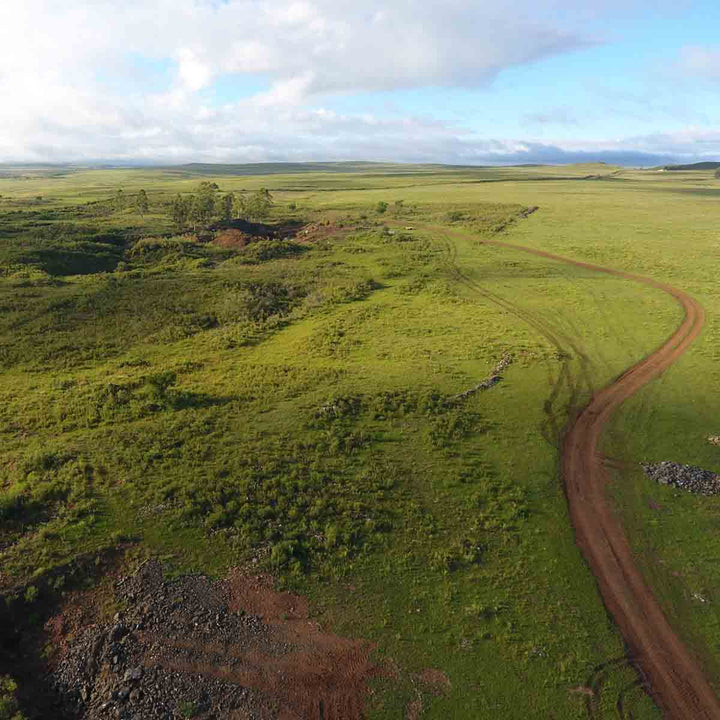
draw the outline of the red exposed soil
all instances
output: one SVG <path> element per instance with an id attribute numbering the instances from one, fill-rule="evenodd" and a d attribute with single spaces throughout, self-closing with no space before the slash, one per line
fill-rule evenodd
<path id="1" fill-rule="evenodd" d="M 381 670 L 371 660 L 372 645 L 364 641 L 349 639 L 323 632 L 318 623 L 309 619 L 307 600 L 297 595 L 275 592 L 272 578 L 266 575 L 246 576 L 239 574 L 229 578 L 230 611 L 241 610 L 261 617 L 265 623 L 274 627 L 279 634 L 279 639 L 293 646 L 297 650 L 279 659 L 260 657 L 247 659 L 263 669 L 249 685 L 281 699 L 286 713 L 280 717 L 314 720 L 361 720 L 368 680 L 381 674 Z"/>
<path id="2" fill-rule="evenodd" d="M 440 695 L 446 694 L 451 688 L 451 682 L 445 673 L 440 670 L 431 668 L 426 668 L 420 673 L 419 678 L 422 683 L 428 687 L 428 688 L 433 694 Z"/>
<path id="3" fill-rule="evenodd" d="M 335 223 L 325 222 L 320 223 L 311 223 L 302 228 L 297 234 L 295 239 L 299 242 L 306 242 L 311 243 L 326 239 L 332 236 L 337 236 L 349 232 L 349 229 Z"/>
<path id="4" fill-rule="evenodd" d="M 215 235 L 213 242 L 217 246 L 225 248 L 243 248 L 250 242 L 252 242 L 253 237 L 242 231 L 237 229 L 228 229 L 220 232 Z"/>
<path id="5" fill-rule="evenodd" d="M 621 524 L 612 512 L 606 496 L 607 473 L 599 449 L 601 433 L 616 409 L 626 400 L 676 362 L 698 336 L 704 324 L 704 311 L 696 301 L 684 292 L 653 280 L 509 243 L 495 242 L 500 245 L 593 270 L 637 281 L 668 293 L 683 307 L 684 318 L 680 325 L 663 345 L 600 391 L 595 392 L 589 403 L 569 424 L 562 445 L 562 470 L 571 518 L 575 528 L 577 541 L 598 583 L 604 602 L 614 618 L 631 650 L 633 659 L 646 679 L 657 702 L 669 717 L 681 720 L 720 718 L 720 703 L 704 675 L 697 659 L 674 631 L 634 562 L 632 552 Z"/>
<path id="6" fill-rule="evenodd" d="M 149 562 L 133 574 L 114 580 L 114 601 L 125 606 L 111 622 L 98 614 L 97 591 L 76 592 L 45 626 L 45 643 L 49 640 L 56 651 L 49 670 L 61 694 L 61 706 L 78 709 L 72 716 L 90 720 L 100 720 L 107 715 L 107 707 L 131 709 L 146 720 L 165 719 L 183 699 L 204 708 L 197 718 L 259 717 L 268 720 L 362 720 L 370 679 L 391 674 L 372 659 L 374 645 L 364 640 L 341 637 L 325 631 L 310 617 L 307 600 L 291 593 L 275 591 L 271 576 L 236 570 L 224 580 L 214 581 L 199 575 L 172 580 L 164 579 L 159 563 Z M 78 706 L 78 692 L 84 693 Z"/>

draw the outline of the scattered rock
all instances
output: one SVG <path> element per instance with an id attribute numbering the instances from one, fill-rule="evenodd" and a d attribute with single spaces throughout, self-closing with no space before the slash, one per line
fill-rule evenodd
<path id="1" fill-rule="evenodd" d="M 142 666 L 139 666 L 131 669 L 129 669 L 125 672 L 124 679 L 125 682 L 132 681 L 136 681 L 141 679 L 143 675 L 143 670 Z"/>
<path id="2" fill-rule="evenodd" d="M 119 623 L 112 628 L 110 635 L 111 639 L 116 641 L 121 639 L 127 632 L 127 628 L 123 624 Z"/>
<path id="3" fill-rule="evenodd" d="M 707 496 L 720 494 L 720 476 L 714 473 L 701 468 L 688 465 L 684 465 L 667 461 L 654 464 L 644 464 L 643 468 L 647 476 L 660 484 L 669 485 L 693 493 Z"/>
<path id="4" fill-rule="evenodd" d="M 487 390 L 493 387 L 502 380 L 501 373 L 512 363 L 513 359 L 509 353 L 506 353 L 494 369 L 490 376 L 477 385 L 470 389 L 461 393 L 453 398 L 455 400 L 462 400 L 481 391 Z"/>

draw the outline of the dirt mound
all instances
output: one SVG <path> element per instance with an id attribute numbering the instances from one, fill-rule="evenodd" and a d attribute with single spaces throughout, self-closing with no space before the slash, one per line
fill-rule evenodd
<path id="1" fill-rule="evenodd" d="M 227 580 L 213 581 L 200 575 L 172 581 L 164 579 L 158 563 L 148 563 L 136 575 L 121 578 L 115 582 L 115 602 L 126 608 L 109 623 L 98 619 L 78 630 L 77 608 L 71 604 L 47 623 L 46 630 L 58 652 L 52 665 L 51 682 L 61 698 L 66 715 L 87 720 L 114 719 L 172 720 L 183 717 L 226 719 L 247 718 L 289 720 L 358 720 L 362 717 L 368 680 L 381 672 L 371 659 L 372 646 L 366 641 L 343 638 L 324 632 L 317 623 L 309 619 L 307 603 L 302 597 L 274 591 L 271 577 L 234 572 Z"/>
<path id="2" fill-rule="evenodd" d="M 305 242 L 312 243 L 345 233 L 350 231 L 339 224 L 325 221 L 321 222 L 308 224 L 298 231 L 295 239 L 299 242 Z"/>
<path id="3" fill-rule="evenodd" d="M 231 228 L 220 232 L 215 235 L 213 242 L 217 246 L 225 248 L 243 248 L 249 243 L 253 241 L 253 236 L 246 233 L 240 230 Z"/>

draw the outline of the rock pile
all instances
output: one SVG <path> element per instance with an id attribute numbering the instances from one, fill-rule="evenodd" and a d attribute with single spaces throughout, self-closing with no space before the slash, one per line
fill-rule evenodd
<path id="1" fill-rule="evenodd" d="M 692 493 L 703 495 L 715 495 L 720 494 L 720 476 L 712 472 L 697 467 L 665 461 L 654 464 L 644 464 L 643 469 L 648 477 L 661 484 L 670 485 Z"/>
<path id="2" fill-rule="evenodd" d="M 68 627 L 69 618 L 74 617 L 72 604 L 45 626 L 58 653 L 51 664 L 50 685 L 60 700 L 57 717 L 87 720 L 175 720 L 192 717 L 202 720 L 293 718 L 312 720 L 334 717 L 361 720 L 368 679 L 376 672 L 369 643 L 326 634 L 308 615 L 307 601 L 296 595 L 274 592 L 270 577 L 239 572 L 222 581 L 200 576 L 187 576 L 172 581 L 164 577 L 160 565 L 153 561 L 114 583 L 115 601 L 124 609 L 108 621 L 97 619 Z"/>
<path id="3" fill-rule="evenodd" d="M 454 397 L 453 400 L 463 400 L 472 395 L 478 392 L 490 389 L 500 382 L 503 379 L 501 373 L 512 363 L 513 359 L 509 353 L 505 353 L 503 357 L 493 370 L 490 376 L 475 386 Z"/>
<path id="4" fill-rule="evenodd" d="M 183 717 L 228 717 L 235 713 L 242 717 L 258 717 L 268 710 L 263 694 L 232 680 L 232 671 L 242 665 L 241 658 L 223 657 L 223 649 L 239 645 L 282 653 L 288 649 L 271 641 L 268 627 L 256 616 L 229 612 L 220 588 L 205 578 L 188 577 L 179 582 L 165 581 L 158 567 L 147 567 L 139 576 L 124 579 L 117 591 L 127 604 L 127 611 L 115 615 L 113 623 L 90 625 L 75 637 L 54 671 L 52 681 L 69 716 L 81 718 L 116 718 L 120 720 L 172 720 Z M 214 664 L 213 650 L 221 655 L 222 669 L 218 674 L 204 671 Z"/>

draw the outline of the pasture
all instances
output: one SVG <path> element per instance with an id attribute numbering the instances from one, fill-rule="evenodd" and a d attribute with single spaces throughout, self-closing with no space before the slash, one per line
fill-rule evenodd
<path id="1" fill-rule="evenodd" d="M 492 244 L 496 239 L 669 282 L 699 300 L 708 314 L 704 333 L 680 362 L 623 406 L 603 439 L 604 452 L 620 467 L 610 490 L 642 569 L 672 623 L 701 658 L 712 683 L 720 690 L 719 500 L 658 486 L 644 476 L 640 463 L 670 460 L 720 472 L 720 450 L 707 436 L 719 435 L 720 245 L 720 183 L 708 172 L 661 173 L 598 166 L 471 168 L 377 166 L 252 175 L 237 169 L 5 169 L 0 175 L 0 580 L 19 633 L 32 636 L 76 589 L 75 570 L 89 558 L 112 555 L 130 566 L 158 557 L 168 578 L 198 571 L 219 578 L 237 566 L 270 573 L 281 587 L 308 598 L 313 618 L 338 635 L 372 641 L 374 659 L 387 670 L 372 681 L 365 710 L 369 718 L 568 718 L 661 717 L 627 662 L 623 641 L 600 600 L 595 583 L 576 546 L 559 474 L 559 445 L 569 412 L 661 344 L 681 320 L 681 310 L 667 295 L 637 283 Z M 233 247 L 216 242 L 220 219 L 200 233 L 175 229 L 168 206 L 177 193 L 192 193 L 201 181 L 216 183 L 220 194 L 270 190 L 274 203 L 262 226 L 295 230 Z M 34 663 L 6 653 L 0 660 L 0 674 L 13 675 L 30 718 Z M 149 212 L 112 205 L 119 189 L 129 198 L 147 191 Z M 441 692 L 417 680 L 431 667 L 449 680 Z M 504 357 L 512 361 L 486 389 L 459 397 L 489 377 Z M 107 617 L 123 609 L 107 603 Z"/>

